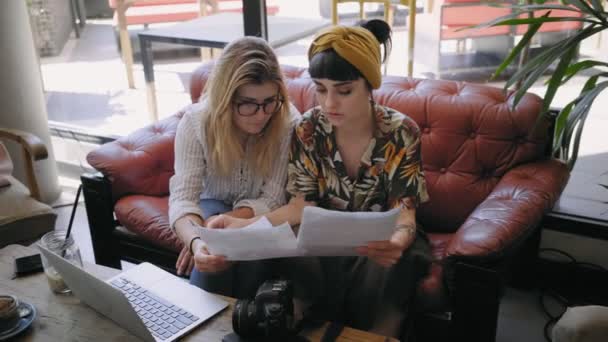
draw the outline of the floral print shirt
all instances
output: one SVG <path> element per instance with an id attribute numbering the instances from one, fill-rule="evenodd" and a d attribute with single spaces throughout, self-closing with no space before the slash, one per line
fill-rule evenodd
<path id="1" fill-rule="evenodd" d="M 348 176 L 337 146 L 333 127 L 319 107 L 314 108 L 305 113 L 300 123 L 296 127 L 292 139 L 289 161 L 287 191 L 292 195 L 303 194 L 307 201 L 314 201 L 319 206 L 327 209 L 343 211 L 386 211 L 399 206 L 413 208 L 428 199 L 425 180 L 422 168 L 420 148 L 420 131 L 416 123 L 410 118 L 390 108 L 376 105 L 374 109 L 375 115 L 375 133 L 362 157 L 357 177 L 354 181 Z"/>

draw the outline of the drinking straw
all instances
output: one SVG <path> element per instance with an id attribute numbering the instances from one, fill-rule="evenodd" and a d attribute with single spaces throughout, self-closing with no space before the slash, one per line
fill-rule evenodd
<path id="1" fill-rule="evenodd" d="M 82 183 L 78 188 L 75 199 L 72 209 L 70 220 L 69 222 L 67 231 L 64 242 L 61 249 L 62 249 L 62 257 L 65 257 L 65 252 L 66 254 L 65 248 L 67 244 L 68 239 L 70 236 L 74 218 L 82 188 Z"/>

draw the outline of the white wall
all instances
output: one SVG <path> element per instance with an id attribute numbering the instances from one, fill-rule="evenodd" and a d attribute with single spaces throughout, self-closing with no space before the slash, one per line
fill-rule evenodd
<path id="1" fill-rule="evenodd" d="M 19 129 L 35 134 L 43 140 L 49 150 L 49 158 L 35 163 L 35 171 L 38 181 L 42 199 L 48 203 L 56 199 L 60 193 L 57 174 L 57 170 L 48 127 L 48 120 L 37 53 L 35 49 L 25 1 L 3 1 L 0 13 L 0 65 L 0 127 Z M 25 174 L 20 150 L 17 145 L 6 143 L 7 147 L 15 163 L 15 170 L 14 175 L 25 183 Z"/>

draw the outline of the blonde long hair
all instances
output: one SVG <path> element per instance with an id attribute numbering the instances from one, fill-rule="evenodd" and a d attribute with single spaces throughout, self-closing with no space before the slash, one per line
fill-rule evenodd
<path id="1" fill-rule="evenodd" d="M 216 63 L 205 86 L 201 100 L 207 103 L 202 112 L 203 118 L 201 128 L 205 134 L 207 146 L 210 152 L 209 161 L 222 175 L 228 175 L 239 160 L 246 158 L 252 167 L 255 174 L 263 177 L 269 175 L 272 168 L 272 162 L 278 154 L 282 139 L 287 132 L 290 114 L 288 96 L 283 77 L 276 55 L 266 41 L 260 38 L 252 37 L 243 37 L 232 42 L 225 47 L 221 56 Z M 275 82 L 278 86 L 280 95 L 284 102 L 279 112 L 273 114 L 266 126 L 256 140 L 250 153 L 246 156 L 243 148 L 239 142 L 238 130 L 233 121 L 234 101 L 238 88 L 247 84 L 261 84 L 268 81 Z"/>

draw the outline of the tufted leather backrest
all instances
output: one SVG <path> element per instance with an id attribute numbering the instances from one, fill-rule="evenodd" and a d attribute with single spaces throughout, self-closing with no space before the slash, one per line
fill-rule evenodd
<path id="1" fill-rule="evenodd" d="M 111 181 L 113 195 L 115 199 L 128 194 L 137 194 L 155 196 L 163 196 L 168 194 L 169 180 L 174 173 L 174 139 L 179 121 L 184 114 L 183 110 L 158 122 L 141 128 L 112 142 L 103 145 L 87 154 L 87 162 Z"/>
<path id="2" fill-rule="evenodd" d="M 422 132 L 422 157 L 430 200 L 419 208 L 418 218 L 429 231 L 440 232 L 454 232 L 475 208 L 488 196 L 505 172 L 517 165 L 544 157 L 545 145 L 548 139 L 548 134 L 537 135 L 532 131 L 541 108 L 541 98 L 532 94 L 527 94 L 514 111 L 509 109 L 510 94 L 505 94 L 502 89 L 481 85 L 450 81 L 412 79 L 403 77 L 385 76 L 380 88 L 373 93 L 375 101 L 406 114 L 416 121 Z M 315 87 L 305 68 L 282 66 L 291 101 L 302 113 L 315 106 Z M 205 65 L 195 71 L 191 79 L 191 97 L 196 100 L 209 75 L 212 65 Z"/>
<path id="3" fill-rule="evenodd" d="M 387 76 L 379 89 L 374 92 L 376 102 L 393 108 L 412 117 L 420 126 L 422 133 L 422 155 L 430 201 L 422 205 L 418 212 L 418 218 L 429 232 L 454 232 L 477 206 L 485 199 L 505 173 L 516 165 L 543 158 L 548 134 L 534 134 L 533 128 L 541 107 L 541 100 L 537 95 L 527 94 L 514 111 L 509 109 L 510 94 L 505 94 L 500 88 L 449 81 L 413 79 Z M 87 158 L 90 164 L 112 180 L 113 191 L 116 197 L 129 193 L 153 195 L 166 195 L 168 191 L 168 181 L 173 172 L 173 140 L 178 121 L 183 112 L 144 128 L 114 142 L 103 146 L 89 154 Z M 305 68 L 282 66 L 290 99 L 302 113 L 315 106 L 314 85 Z M 213 64 L 207 64 L 198 68 L 191 77 L 190 89 L 192 101 L 197 102 Z"/>
<path id="4" fill-rule="evenodd" d="M 375 97 L 378 102 L 406 114 L 415 120 L 422 132 L 422 157 L 430 200 L 419 209 L 419 219 L 434 231 L 451 232 L 465 220 L 474 208 L 486 198 L 504 174 L 518 164 L 542 158 L 547 135 L 543 137 L 534 136 L 533 129 L 541 107 L 541 100 L 537 96 L 527 95 L 513 112 L 509 108 L 508 97 L 501 89 L 480 85 L 434 80 L 409 80 L 401 78 L 387 77 L 381 88 L 376 92 Z"/>

